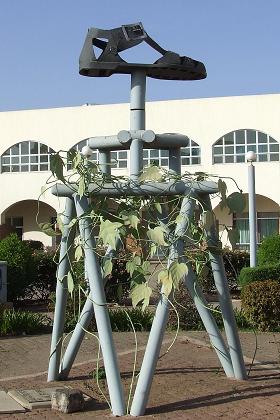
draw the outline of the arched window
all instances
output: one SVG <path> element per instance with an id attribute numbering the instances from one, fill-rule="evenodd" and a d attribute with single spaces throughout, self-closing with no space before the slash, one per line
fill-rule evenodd
<path id="1" fill-rule="evenodd" d="M 226 134 L 217 141 L 213 146 L 213 163 L 238 163 L 246 161 L 246 153 L 249 151 L 253 151 L 256 153 L 258 162 L 273 161 L 279 161 L 279 143 L 269 135 L 257 130 L 249 129 L 241 129 Z"/>
<path id="2" fill-rule="evenodd" d="M 153 163 L 159 166 L 168 167 L 169 163 L 169 157 L 168 159 L 169 154 L 168 150 L 154 149 L 143 149 L 143 160 L 144 166 Z M 188 145 L 181 149 L 181 161 L 182 165 L 189 165 L 200 164 L 200 148 L 198 144 L 192 140 L 188 139 Z"/>
<path id="3" fill-rule="evenodd" d="M 112 168 L 127 168 L 127 151 L 119 150 L 121 151 L 112 151 L 111 154 L 111 158 Z M 71 149 L 73 149 L 79 151 L 86 145 L 88 145 L 88 139 L 84 139 L 86 140 L 81 141 L 73 146 Z M 98 150 L 93 150 L 93 153 L 91 157 L 91 160 L 98 162 Z"/>
<path id="4" fill-rule="evenodd" d="M 33 141 L 23 141 L 12 146 L 4 152 L 1 158 L 1 172 L 25 172 L 42 171 L 46 171 L 50 170 L 50 153 L 54 153 L 54 150 L 42 143 Z"/>

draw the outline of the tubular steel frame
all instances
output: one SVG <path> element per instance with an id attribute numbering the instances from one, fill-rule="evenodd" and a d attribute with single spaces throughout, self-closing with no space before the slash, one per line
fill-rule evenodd
<path id="1" fill-rule="evenodd" d="M 101 190 L 92 184 L 89 190 L 97 195 L 116 197 L 132 195 L 155 196 L 180 195 L 184 197 L 180 211 L 181 217 L 174 232 L 175 240 L 169 251 L 168 266 L 180 256 L 183 243 L 183 237 L 188 230 L 188 221 L 194 210 L 194 201 L 199 200 L 207 210 L 212 210 L 209 194 L 218 192 L 216 183 L 206 181 L 189 184 L 181 181 L 175 183 L 139 183 L 139 177 L 143 168 L 143 148 L 164 148 L 169 150 L 169 169 L 179 176 L 181 172 L 181 155 L 180 150 L 188 141 L 184 135 L 168 134 L 157 135 L 150 130 L 145 130 L 145 105 L 146 75 L 144 71 L 135 71 L 131 76 L 130 119 L 130 131 L 122 131 L 115 136 L 98 137 L 89 139 L 90 148 L 99 149 L 101 168 L 104 174 L 110 176 L 109 154 L 110 150 L 126 149 L 130 151 L 130 180 L 128 184 L 107 182 Z M 85 304 L 62 360 L 61 353 L 67 297 L 67 285 L 65 279 L 69 270 L 69 260 L 74 237 L 66 228 L 62 236 L 57 278 L 56 301 L 48 375 L 48 381 L 61 380 L 67 378 L 83 339 L 90 321 L 95 314 L 97 327 L 103 358 L 113 416 L 126 415 L 126 410 L 116 351 L 114 345 L 104 289 L 104 281 L 102 277 L 100 265 L 93 251 L 95 241 L 87 218 L 79 221 L 80 234 L 85 244 L 85 263 L 90 290 L 90 294 Z M 222 257 L 210 252 L 210 260 L 217 290 L 228 344 L 226 344 L 209 309 L 190 264 L 184 282 L 192 297 L 225 373 L 228 377 L 245 380 L 247 376 L 224 268 Z M 144 415 L 169 313 L 170 303 L 165 295 L 161 294 L 155 314 L 134 395 L 130 412 L 132 416 Z M 88 200 L 73 193 L 73 189 L 63 185 L 56 185 L 52 193 L 66 198 L 65 217 L 65 226 L 75 216 L 82 216 L 88 209 Z M 207 235 L 207 240 L 210 245 L 217 245 L 218 239 L 214 223 Z M 107 249 L 108 255 L 114 251 Z"/>

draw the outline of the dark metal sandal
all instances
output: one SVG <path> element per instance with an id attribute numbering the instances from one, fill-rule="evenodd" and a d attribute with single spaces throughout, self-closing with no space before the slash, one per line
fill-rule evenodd
<path id="1" fill-rule="evenodd" d="M 165 50 L 156 43 L 145 31 L 141 22 L 135 24 L 123 25 L 121 27 L 109 30 L 94 28 L 89 29 L 79 60 L 80 67 L 79 74 L 92 77 L 108 77 L 114 74 L 130 74 L 138 70 L 144 70 L 147 76 L 158 79 L 179 80 L 195 80 L 204 79 L 207 75 L 205 67 L 203 63 L 188 57 L 180 55 L 174 52 Z M 128 63 L 119 56 L 119 52 L 133 47 L 144 41 L 163 56 L 152 64 L 148 64 Z M 93 47 L 94 46 L 102 50 L 101 54 L 97 59 Z"/>

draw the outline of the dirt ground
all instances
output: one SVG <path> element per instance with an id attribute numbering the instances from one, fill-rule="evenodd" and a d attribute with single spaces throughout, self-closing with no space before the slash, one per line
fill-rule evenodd
<path id="1" fill-rule="evenodd" d="M 214 419 L 218 418 L 231 419 L 280 419 L 280 401 L 279 334 L 258 334 L 256 361 L 253 366 L 248 381 L 238 381 L 226 378 L 220 367 L 215 351 L 207 346 L 207 336 L 203 332 L 182 333 L 170 351 L 158 361 L 147 410 L 143 419 Z M 67 381 L 46 384 L 46 373 L 39 372 L 47 365 L 47 361 L 40 357 L 39 344 L 43 341 L 42 347 L 48 351 L 48 336 L 26 337 L 0 340 L 0 361 L 3 368 L 3 355 L 7 361 L 12 351 L 18 349 L 17 356 L 9 363 L 14 365 L 11 372 L 7 362 L 4 370 L 0 369 L 0 390 L 42 388 L 47 386 L 64 384 L 80 389 L 94 398 L 86 404 L 85 411 L 66 415 L 46 409 L 34 410 L 23 414 L 9 415 L 2 415 L 0 419 L 59 419 L 74 418 L 85 419 L 90 418 L 104 420 L 112 417 L 107 404 L 97 387 L 91 373 L 95 366 L 94 362 L 86 362 L 96 356 L 96 348 L 86 343 L 87 354 L 80 354 L 79 365 L 73 368 Z M 133 336 L 128 333 L 117 333 L 115 337 L 122 379 L 127 397 L 130 386 L 134 356 L 133 349 Z M 256 346 L 255 336 L 251 333 L 242 333 L 241 338 L 248 369 Z M 165 338 L 166 342 L 162 349 L 162 354 L 166 351 L 172 339 L 170 332 Z M 140 349 L 145 343 L 148 334 L 139 334 Z M 142 350 L 138 354 L 137 370 L 141 366 Z M 99 383 L 107 396 L 106 384 L 104 380 Z M 16 380 L 14 373 L 20 373 Z M 21 370 L 16 369 L 16 365 L 21 366 Z"/>

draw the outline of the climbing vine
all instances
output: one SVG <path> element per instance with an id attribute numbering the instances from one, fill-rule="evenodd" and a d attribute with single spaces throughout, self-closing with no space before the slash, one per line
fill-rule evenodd
<path id="1" fill-rule="evenodd" d="M 153 289 L 150 279 L 156 277 L 162 293 L 168 297 L 177 288 L 188 271 L 188 263 L 192 264 L 198 274 L 207 269 L 209 258 L 209 252 L 221 252 L 221 242 L 209 244 L 207 233 L 216 222 L 215 214 L 204 206 L 204 204 L 190 195 L 189 200 L 195 200 L 196 211 L 194 216 L 187 221 L 183 232 L 176 233 L 176 226 L 182 222 L 183 217 L 180 210 L 184 196 L 125 196 L 112 198 L 98 195 L 97 191 L 110 184 L 114 186 L 125 186 L 133 182 L 129 177 L 103 174 L 99 165 L 76 151 L 54 153 L 50 159 L 51 175 L 42 189 L 42 194 L 57 183 L 64 184 L 80 197 L 87 197 L 89 204 L 88 211 L 80 217 L 75 217 L 65 226 L 64 221 L 64 212 L 58 213 L 56 221 L 59 231 L 55 229 L 54 224 L 41 222 L 39 213 L 37 216 L 40 229 L 49 236 L 61 235 L 66 229 L 75 231 L 74 252 L 74 259 L 67 276 L 69 294 L 79 288 L 86 293 L 75 273 L 72 265 L 84 258 L 85 243 L 79 234 L 77 228 L 79 221 L 83 219 L 89 221 L 92 233 L 95 238 L 93 250 L 100 262 L 103 277 L 107 278 L 112 272 L 114 261 L 119 260 L 124 262 L 130 277 L 130 295 L 133 306 L 141 304 L 144 311 L 149 304 Z M 230 213 L 243 211 L 246 203 L 241 190 L 237 186 L 237 191 L 227 196 L 227 185 L 224 179 L 211 176 L 203 172 L 192 173 L 186 172 L 181 177 L 161 167 L 153 165 L 144 168 L 139 180 L 140 185 L 162 182 L 175 184 L 181 181 L 189 184 L 191 190 L 195 183 L 214 180 L 217 184 L 221 210 L 226 209 Z M 238 232 L 231 227 L 225 227 L 229 241 L 234 246 L 239 237 Z M 199 260 L 195 256 L 197 250 L 201 250 Z M 151 259 L 157 260 L 157 265 L 151 265 Z M 177 247 L 179 240 L 183 246 Z M 170 250 L 174 251 L 171 259 Z M 96 186 L 92 191 L 91 185 Z"/>

